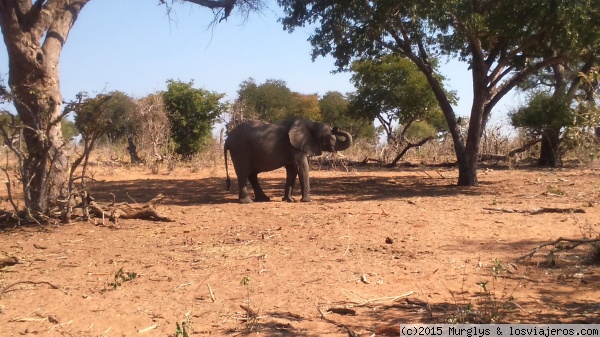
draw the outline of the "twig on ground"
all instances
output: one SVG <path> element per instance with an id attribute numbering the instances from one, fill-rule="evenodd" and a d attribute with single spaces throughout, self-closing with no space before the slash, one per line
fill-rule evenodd
<path id="1" fill-rule="evenodd" d="M 338 323 L 333 320 L 326 317 L 326 316 L 318 305 L 316 305 L 316 307 L 320 314 L 323 320 L 324 320 L 329 323 L 334 325 L 339 328 L 344 329 L 346 330 L 349 336 L 353 337 L 357 337 L 358 335 L 354 332 L 347 326 L 344 324 Z"/>
<path id="2" fill-rule="evenodd" d="M 207 285 L 209 292 L 212 302 L 215 302 L 216 300 L 211 287 L 210 284 L 207 283 Z"/>
<path id="3" fill-rule="evenodd" d="M 552 250 L 553 253 L 556 252 L 573 249 L 581 245 L 600 242 L 600 238 L 590 239 L 575 239 L 565 238 L 559 237 L 559 238 L 551 242 L 543 244 L 532 250 L 528 253 L 518 258 L 517 261 L 520 261 L 525 259 L 532 258 L 536 252 L 543 248 L 547 246 L 555 246 L 555 249 Z M 566 242 L 567 244 L 563 246 L 557 247 L 558 243 Z"/>
<path id="4" fill-rule="evenodd" d="M 407 297 L 415 293 L 413 292 L 415 291 L 410 291 L 406 293 L 398 296 L 396 296 L 384 297 L 371 299 L 360 302 L 350 307 L 358 307 L 365 306 L 371 304 L 379 304 L 387 302 L 391 302 L 396 301 L 402 298 Z"/>
<path id="5" fill-rule="evenodd" d="M 180 285 L 175 288 L 174 290 L 178 290 L 179 289 L 193 284 L 195 282 L 193 281 L 183 284 Z"/>
<path id="6" fill-rule="evenodd" d="M 154 324 L 146 328 L 139 330 L 138 329 L 138 333 L 144 333 L 152 330 L 157 328 L 160 325 L 156 324 Z"/>
<path id="7" fill-rule="evenodd" d="M 35 285 L 42 284 L 46 284 L 50 286 L 54 289 L 57 289 L 68 295 L 68 293 L 59 287 L 49 282 L 45 281 L 19 281 L 14 283 L 13 283 L 0 289 L 0 295 L 4 294 L 5 293 L 11 288 L 16 285 L 23 284 L 31 284 Z"/>
<path id="8" fill-rule="evenodd" d="M 522 213 L 536 215 L 534 214 L 551 213 L 585 213 L 585 210 L 580 208 L 565 208 L 543 207 L 527 210 L 508 209 L 500 208 L 484 207 L 483 209 L 486 210 L 505 213 Z"/>

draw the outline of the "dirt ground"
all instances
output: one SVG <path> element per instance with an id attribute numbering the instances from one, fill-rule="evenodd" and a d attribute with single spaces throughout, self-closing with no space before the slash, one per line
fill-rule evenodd
<path id="1" fill-rule="evenodd" d="M 398 323 L 484 322 L 525 323 L 600 323 L 600 271 L 597 262 L 590 261 L 590 247 L 584 246 L 548 257 L 549 248 L 541 249 L 532 259 L 516 261 L 536 247 L 560 237 L 577 238 L 596 237 L 600 231 L 600 170 L 580 167 L 556 170 L 481 168 L 479 188 L 456 188 L 457 170 L 448 168 L 401 168 L 385 170 L 356 167 L 346 171 L 311 171 L 313 203 L 282 203 L 284 171 L 280 170 L 259 176 L 271 203 L 237 204 L 237 192 L 225 193 L 224 172 L 221 168 L 198 172 L 183 168 L 167 173 L 152 174 L 147 168 L 95 167 L 93 194 L 99 201 L 115 201 L 146 202 L 161 192 L 165 197 L 157 209 L 176 221 L 172 222 L 121 220 L 116 224 L 98 219 L 64 225 L 5 227 L 0 231 L 0 255 L 16 257 L 21 263 L 0 269 L 0 336 L 174 336 L 183 322 L 189 335 L 336 336 L 396 336 Z"/>

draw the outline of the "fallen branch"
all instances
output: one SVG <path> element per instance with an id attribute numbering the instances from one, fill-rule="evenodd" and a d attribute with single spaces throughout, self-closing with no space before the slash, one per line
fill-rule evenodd
<path id="1" fill-rule="evenodd" d="M 537 208 L 530 210 L 519 210 L 513 209 L 495 208 L 485 207 L 482 209 L 486 210 L 505 213 L 522 213 L 536 215 L 534 214 L 551 213 L 585 213 L 585 210 L 580 208 L 563 208 L 545 207 Z"/>
<path id="2" fill-rule="evenodd" d="M 559 238 L 551 242 L 543 244 L 532 250 L 528 253 L 518 258 L 517 261 L 520 261 L 525 259 L 532 258 L 536 252 L 545 247 L 550 246 L 555 246 L 551 253 L 573 249 L 579 246 L 584 244 L 588 244 L 600 242 L 600 237 L 593 239 L 575 239 L 565 238 L 559 237 Z M 567 244 L 559 246 L 556 245 L 564 242 L 568 243 Z"/>
<path id="3" fill-rule="evenodd" d="M 500 160 L 507 161 L 514 156 L 527 150 L 537 143 L 541 142 L 541 138 L 536 138 L 538 139 L 533 139 L 528 142 L 521 147 L 519 148 L 514 149 L 508 152 L 509 153 L 505 155 L 495 154 L 485 154 L 485 153 L 480 155 L 479 161 L 496 160 Z"/>
<path id="4" fill-rule="evenodd" d="M 175 221 L 161 214 L 155 209 L 154 205 L 164 197 L 161 193 L 147 203 L 141 204 L 118 203 L 112 202 L 109 204 L 104 204 L 98 203 L 92 200 L 89 203 L 90 212 L 98 217 L 108 217 L 111 221 L 115 222 L 119 219 L 136 219 L 169 222 Z"/>
<path id="5" fill-rule="evenodd" d="M 20 281 L 13 283 L 0 289 L 0 295 L 4 294 L 4 293 L 8 292 L 9 289 L 16 285 L 23 284 L 31 284 L 36 285 L 41 284 L 45 284 L 49 285 L 52 289 L 57 289 L 68 295 L 68 293 L 59 287 L 49 282 L 45 281 Z"/>

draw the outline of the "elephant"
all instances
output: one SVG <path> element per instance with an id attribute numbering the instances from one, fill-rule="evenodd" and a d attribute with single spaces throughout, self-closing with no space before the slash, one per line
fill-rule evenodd
<path id="1" fill-rule="evenodd" d="M 230 132 L 224 144 L 224 152 L 227 190 L 231 189 L 227 161 L 227 154 L 229 150 L 238 181 L 240 203 L 251 203 L 246 184 L 249 179 L 254 192 L 256 202 L 265 202 L 270 201 L 269 197 L 264 193 L 258 181 L 257 175 L 262 172 L 271 171 L 282 167 L 286 168 L 286 177 L 283 201 L 292 202 L 296 200 L 291 195 L 298 175 L 302 195 L 301 202 L 311 202 L 309 179 L 309 169 L 308 156 L 319 156 L 324 151 L 334 152 L 348 149 L 352 142 L 352 137 L 349 133 L 333 128 L 326 124 L 303 119 L 295 119 L 276 124 L 259 121 L 250 121 L 240 124 Z M 341 135 L 342 141 L 336 137 Z"/>

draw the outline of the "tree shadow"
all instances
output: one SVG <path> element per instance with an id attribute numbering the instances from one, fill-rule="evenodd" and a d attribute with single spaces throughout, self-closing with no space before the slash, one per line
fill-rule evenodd
<path id="1" fill-rule="evenodd" d="M 487 192 L 471 187 L 459 187 L 451 184 L 448 179 L 435 179 L 421 176 L 397 177 L 382 177 L 370 175 L 349 175 L 340 177 L 317 177 L 311 178 L 311 195 L 315 201 L 331 203 L 349 201 L 387 200 L 405 198 L 462 195 L 479 195 Z M 237 185 L 233 181 L 230 192 L 226 191 L 225 183 L 223 178 L 205 178 L 197 180 L 165 179 L 153 179 L 97 182 L 91 188 L 91 193 L 97 201 L 138 202 L 145 202 L 159 194 L 164 194 L 163 204 L 186 206 L 202 204 L 220 204 L 237 202 Z M 258 177 L 264 191 L 271 198 L 271 202 L 280 202 L 283 195 L 284 178 L 262 178 Z M 300 200 L 300 191 L 297 183 L 293 196 Z"/>

